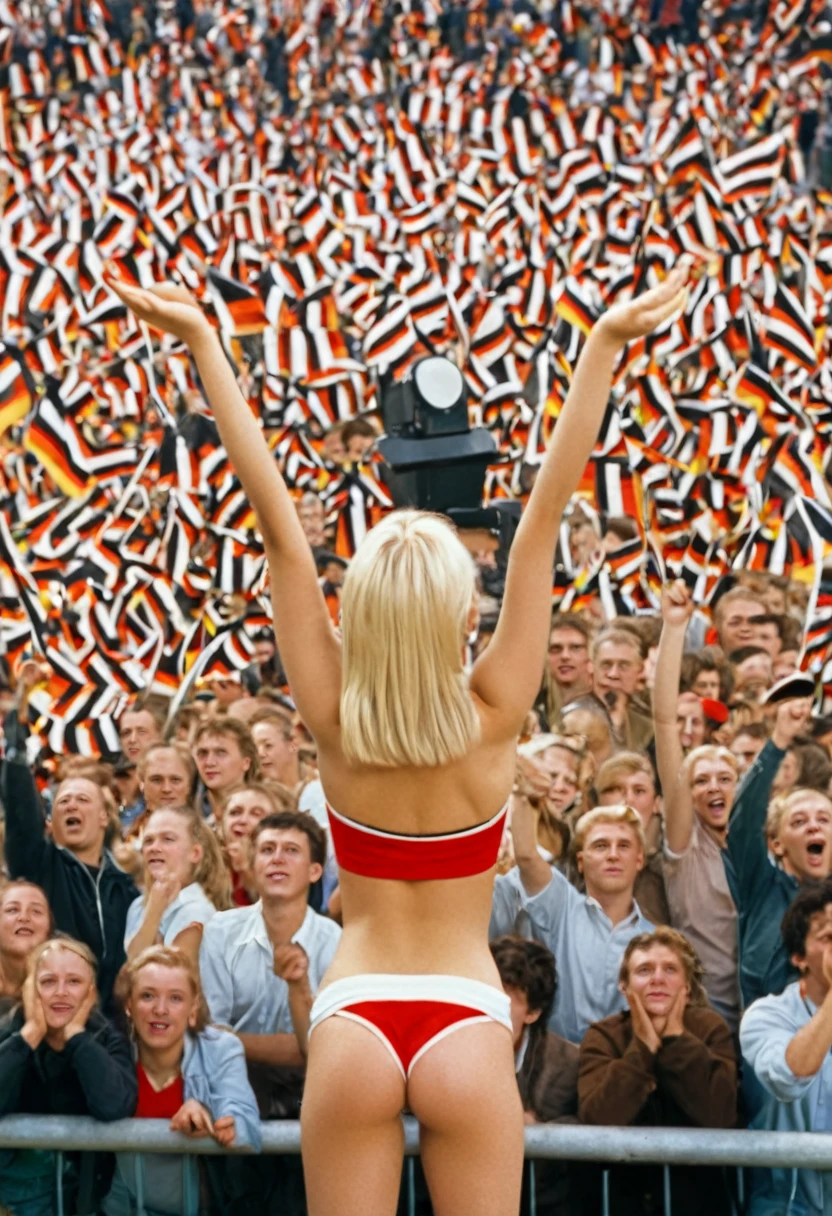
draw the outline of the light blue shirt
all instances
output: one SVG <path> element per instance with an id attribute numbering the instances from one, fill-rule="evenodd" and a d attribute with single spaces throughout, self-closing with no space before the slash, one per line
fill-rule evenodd
<path id="1" fill-rule="evenodd" d="M 161 918 L 159 932 L 165 945 L 173 945 L 178 934 L 191 925 L 197 923 L 205 926 L 216 913 L 216 908 L 208 898 L 200 884 L 192 883 L 181 890 L 178 896 L 166 908 Z M 145 914 L 146 902 L 144 896 L 138 896 L 128 908 L 125 927 L 125 949 L 140 928 Z"/>
<path id="2" fill-rule="evenodd" d="M 654 926 L 644 917 L 634 900 L 631 914 L 614 926 L 597 900 L 578 891 L 557 869 L 553 869 L 550 883 L 535 896 L 529 896 L 520 882 L 522 908 L 529 916 L 532 937 L 548 947 L 554 955 L 558 981 L 554 1006 L 548 1029 L 579 1045 L 591 1024 L 627 1008 L 627 1003 L 619 988 L 619 972 L 625 948 L 632 938 L 642 933 L 652 932 Z"/>
<path id="3" fill-rule="evenodd" d="M 760 998 L 748 1008 L 740 1023 L 740 1043 L 744 1060 L 753 1070 L 765 1091 L 765 1101 L 752 1122 L 753 1129 L 827 1132 L 832 1130 L 832 1053 L 827 1053 L 819 1071 L 812 1076 L 797 1077 L 786 1062 L 786 1050 L 797 1032 L 818 1012 L 812 1002 L 800 995 L 800 982 L 793 982 L 780 994 Z M 797 1186 L 790 1216 L 832 1216 L 832 1173 L 804 1169 L 797 1171 Z M 755 1216 L 786 1212 L 795 1180 L 795 1170 L 760 1171 L 749 1212 Z"/>
<path id="4" fill-rule="evenodd" d="M 519 875 L 519 870 L 516 866 L 507 873 L 495 875 L 492 897 L 492 909 L 489 930 L 489 939 L 492 940 L 505 934 L 514 934 L 528 939 L 532 937 L 528 914 L 524 911 L 523 904 L 524 894 Z"/>
<path id="5" fill-rule="evenodd" d="M 200 953 L 200 969 L 204 993 L 214 1022 L 229 1026 L 236 1032 L 256 1034 L 294 1033 L 289 1004 L 288 984 L 273 973 L 274 952 L 262 914 L 262 906 L 259 901 L 254 906 L 218 913 L 205 928 Z M 316 993 L 335 953 L 342 931 L 335 922 L 307 908 L 304 921 L 292 940 L 304 949 L 309 960 L 309 982 L 312 993 Z"/>

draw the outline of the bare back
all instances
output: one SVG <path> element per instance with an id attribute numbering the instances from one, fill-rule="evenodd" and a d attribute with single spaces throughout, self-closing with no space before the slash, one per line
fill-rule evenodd
<path id="1" fill-rule="evenodd" d="M 494 869 L 466 878 L 437 881 L 407 881 L 366 878 L 342 870 L 340 875 L 344 930 L 336 956 L 326 976 L 325 984 L 349 975 L 370 973 L 458 975 L 501 986 L 488 946 L 487 932 L 491 909 L 494 873 Z M 467 830 L 494 817 L 505 804 L 514 780 L 515 739 L 507 736 L 496 715 L 474 697 L 481 725 L 481 741 L 464 759 L 432 769 L 351 767 L 343 760 L 338 728 L 318 740 L 320 772 L 327 800 L 342 815 L 373 828 L 417 837 Z"/>

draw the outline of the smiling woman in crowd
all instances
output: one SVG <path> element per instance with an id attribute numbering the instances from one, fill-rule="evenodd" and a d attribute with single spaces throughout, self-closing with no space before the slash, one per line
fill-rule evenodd
<path id="1" fill-rule="evenodd" d="M 12 881 L 0 891 L 0 1017 L 19 1003 L 26 974 L 28 959 L 32 950 L 44 943 L 54 930 L 53 918 L 46 895 L 40 887 L 25 881 Z"/>
<path id="2" fill-rule="evenodd" d="M 296 800 L 289 789 L 273 781 L 258 781 L 248 785 L 242 784 L 232 787 L 225 795 L 217 828 L 217 835 L 223 848 L 231 879 L 233 904 L 242 907 L 255 903 L 257 897 L 250 865 L 251 859 L 250 838 L 257 824 L 268 815 L 296 809 Z"/>
<path id="3" fill-rule="evenodd" d="M 124 941 L 128 959 L 134 959 L 145 949 L 154 944 L 175 945 L 187 952 L 195 962 L 198 956 L 203 927 L 215 912 L 231 906 L 229 879 L 218 842 L 199 814 L 190 808 L 168 808 L 157 810 L 148 821 L 142 841 L 142 851 L 148 883 L 144 896 L 137 898 L 128 910 Z"/>
<path id="4" fill-rule="evenodd" d="M 156 946 L 146 950 L 124 967 L 116 987 L 130 1021 L 135 1043 L 138 1092 L 137 1118 L 168 1118 L 171 1130 L 195 1137 L 211 1136 L 225 1148 L 242 1147 L 258 1150 L 261 1144 L 258 1105 L 248 1080 L 243 1045 L 234 1033 L 208 1026 L 209 1017 L 195 964 L 183 950 Z M 199 1209 L 199 1177 L 197 1158 L 164 1154 L 142 1155 L 119 1153 L 113 1187 L 102 1209 L 107 1216 L 130 1216 L 136 1209 L 137 1191 L 143 1192 L 142 1216 L 195 1216 Z"/>
<path id="5" fill-rule="evenodd" d="M 105 1122 L 131 1116 L 135 1108 L 138 1088 L 128 1041 L 97 1011 L 96 966 L 92 952 L 83 944 L 68 938 L 51 938 L 30 955 L 21 1005 L 0 1032 L 0 1115 L 21 1114 L 88 1115 Z M 18 1155 L 0 1171 L 0 1203 L 11 1205 L 16 1216 L 51 1216 L 56 1209 L 55 1174 L 52 1154 Z M 108 1158 L 96 1158 L 85 1163 L 95 1194 L 101 1195 L 109 1183 Z M 72 1161 L 64 1179 L 64 1193 L 70 1200 L 78 1184 L 79 1162 Z"/>

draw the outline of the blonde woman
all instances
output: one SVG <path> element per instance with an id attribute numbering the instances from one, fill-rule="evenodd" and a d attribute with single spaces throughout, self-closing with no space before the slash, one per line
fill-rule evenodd
<path id="1" fill-rule="evenodd" d="M 196 964 L 204 926 L 217 910 L 227 910 L 231 905 L 230 880 L 217 839 L 199 814 L 189 807 L 167 807 L 153 812 L 147 823 L 142 840 L 142 853 L 146 877 L 145 894 L 137 898 L 128 909 L 125 932 L 125 945 L 128 961 L 136 958 L 142 951 L 155 944 L 175 945 L 184 951 Z"/>
<path id="2" fill-rule="evenodd" d="M 135 1108 L 138 1089 L 129 1043 L 97 1009 L 96 960 L 88 946 L 68 938 L 50 938 L 31 953 L 20 1006 L 0 1030 L 0 1115 L 27 1114 L 70 1116 L 83 1114 L 106 1122 L 131 1116 Z M 28 1152 L 4 1155 L 0 1170 L 0 1205 L 9 1206 L 16 1216 L 50 1216 L 58 1210 L 53 1153 Z M 66 1211 L 75 1211 L 74 1192 L 77 1185 L 76 1163 L 71 1158 L 62 1182 Z M 98 1192 L 107 1170 L 93 1167 L 94 1189 Z M 100 1194 L 94 1195 L 91 1210 L 96 1210 Z"/>
<path id="3" fill-rule="evenodd" d="M 112 287 L 143 321 L 189 345 L 231 462 L 256 514 L 270 570 L 276 641 L 300 716 L 314 736 L 338 864 L 345 931 L 313 1008 L 308 1068 L 302 1112 L 304 1166 L 310 1216 L 389 1216 L 397 1207 L 403 1155 L 402 1109 L 407 1105 L 420 1122 L 422 1159 L 436 1216 L 514 1216 L 519 1206 L 523 1156 L 523 1118 L 515 1077 L 509 1005 L 486 941 L 491 889 L 515 767 L 515 742 L 541 683 L 550 622 L 552 575 L 561 514 L 589 458 L 607 406 L 614 369 L 622 347 L 670 318 L 684 303 L 687 269 L 679 268 L 659 287 L 606 313 L 591 332 L 512 547 L 502 611 L 493 640 L 468 675 L 464 666 L 465 642 L 476 617 L 474 570 L 467 550 L 445 519 L 415 511 L 394 512 L 372 530 L 357 551 L 342 587 L 340 641 L 332 625 L 310 550 L 289 493 L 216 335 L 192 295 L 173 284 L 147 290 L 110 279 Z"/>
<path id="4" fill-rule="evenodd" d="M 135 1118 L 169 1118 L 171 1130 L 193 1137 L 211 1136 L 225 1147 L 261 1149 L 259 1114 L 255 1097 L 248 1080 L 243 1047 L 237 1035 L 211 1026 L 196 964 L 181 949 L 155 945 L 125 965 L 117 981 L 117 991 L 129 1020 L 135 1046 L 138 1099 Z M 165 1154 L 143 1155 L 118 1153 L 113 1187 L 102 1208 L 106 1216 L 131 1216 L 138 1208 L 138 1190 L 142 1190 L 144 1216 L 197 1216 L 199 1209 L 199 1177 L 196 1158 Z"/>

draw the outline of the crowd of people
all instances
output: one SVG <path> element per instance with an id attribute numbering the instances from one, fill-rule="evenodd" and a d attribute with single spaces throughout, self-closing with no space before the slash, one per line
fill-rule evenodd
<path id="1" fill-rule="evenodd" d="M 813 686 L 788 650 L 803 602 L 786 579 L 741 573 L 706 622 L 682 581 L 666 586 L 659 617 L 620 618 L 597 627 L 583 614 L 554 614 L 542 691 L 517 750 L 517 774 L 494 884 L 490 946 L 511 1005 L 517 1079 L 527 1124 L 577 1120 L 588 1124 L 824 1130 L 830 1087 L 832 951 L 832 722 L 813 711 Z M 302 723 L 267 679 L 272 657 L 264 653 L 243 681 L 223 678 L 168 722 L 153 699 L 137 699 L 121 717 L 121 759 L 67 757 L 44 800 L 28 758 L 27 696 L 43 672 L 28 658 L 16 669 L 16 706 L 4 722 L 5 885 L 0 899 L 1 1111 L 169 1118 L 172 1128 L 232 1146 L 258 1148 L 260 1120 L 299 1117 L 312 1003 L 341 934 L 338 878 L 315 762 Z M 85 1155 L 68 1162 L 61 1184 L 78 1211 L 180 1213 L 242 1210 L 243 1202 L 282 1212 L 304 1211 L 300 1170 L 288 1159 L 234 1156 L 198 1169 L 193 1158 L 119 1156 Z M 0 1201 L 18 1216 L 54 1211 L 55 1168 L 51 1153 L 6 1153 L 0 1169 Z M 598 1171 L 540 1162 L 535 1177 L 538 1212 L 599 1211 Z M 673 1212 L 731 1212 L 737 1201 L 732 1172 L 678 1169 L 671 1172 Z M 764 1171 L 753 1185 L 751 1213 L 782 1213 L 795 1191 L 806 1212 L 823 1212 L 825 1174 Z M 660 1169 L 615 1167 L 612 1174 L 613 1212 L 663 1212 L 665 1199 Z"/>
<path id="2" fill-rule="evenodd" d="M 313 1001 L 341 938 L 341 890 L 314 740 L 297 711 L 272 630 L 263 544 L 182 342 L 149 334 L 120 304 L 107 273 L 137 284 L 177 276 L 212 310 L 242 390 L 289 485 L 336 626 L 344 576 L 359 541 L 392 506 L 376 449 L 384 388 L 434 349 L 454 355 L 464 370 L 474 421 L 492 429 L 500 450 L 484 487 L 489 501 L 527 500 L 586 333 L 601 310 L 657 281 L 684 250 L 698 270 L 683 317 L 624 350 L 601 439 L 563 527 L 553 580 L 553 616 L 540 692 L 524 726 L 492 896 L 491 951 L 510 1004 L 516 1079 L 526 1122 L 828 1131 L 832 1084 L 832 722 L 823 705 L 832 610 L 822 570 L 832 548 L 832 502 L 828 486 L 829 380 L 828 10 L 815 0 L 761 4 L 458 0 L 304 4 L 23 0 L 0 8 L 0 695 L 3 712 L 3 883 L 0 904 L 0 1112 L 168 1119 L 173 1130 L 245 1151 L 216 1158 L 69 1153 L 60 1178 L 51 1152 L 0 1152 L 0 1204 L 16 1216 L 72 1211 L 112 1216 L 304 1211 L 304 1180 L 296 1160 L 258 1155 L 261 1121 L 300 1116 Z M 756 1171 L 744 1201 L 751 1216 L 822 1215 L 832 1202 L 824 1173 Z M 550 1161 L 535 1169 L 536 1210 L 544 1216 L 600 1211 L 600 1172 Z M 479 585 L 467 659 L 486 652 L 500 612 L 507 554 L 478 532 L 467 538 Z M 673 1213 L 732 1213 L 741 1203 L 731 1171 L 676 1168 L 669 1179 Z M 659 1216 L 667 1199 L 660 1169 L 613 1168 L 609 1209 L 617 1216 Z M 417 1170 L 419 1213 L 431 1205 Z"/>

